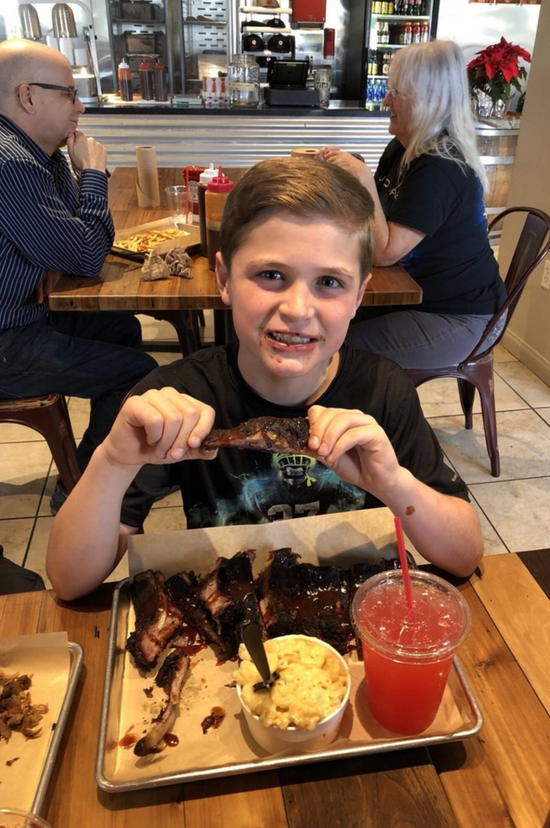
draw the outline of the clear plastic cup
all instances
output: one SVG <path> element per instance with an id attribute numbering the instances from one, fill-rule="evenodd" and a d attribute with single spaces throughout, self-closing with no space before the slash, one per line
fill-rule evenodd
<path id="1" fill-rule="evenodd" d="M 31 814 L 15 809 L 6 809 L 0 808 L 0 828 L 51 828 L 50 824 L 37 815 Z"/>
<path id="2" fill-rule="evenodd" d="M 313 74 L 314 80 L 314 88 L 318 91 L 319 97 L 319 106 L 323 108 L 329 108 L 332 80 L 332 68 L 329 64 L 328 66 L 321 66 L 314 68 Z"/>
<path id="3" fill-rule="evenodd" d="M 457 589 L 441 578 L 426 572 L 414 570 L 410 572 L 414 604 L 410 609 L 406 601 L 402 573 L 397 570 L 379 573 L 365 582 L 358 590 L 352 602 L 352 620 L 354 628 L 362 644 L 368 701 L 372 714 L 379 724 L 393 732 L 410 735 L 424 731 L 434 721 L 442 699 L 453 657 L 468 633 L 470 625 L 470 612 L 465 600 Z"/>
<path id="4" fill-rule="evenodd" d="M 186 225 L 193 222 L 188 221 L 190 206 L 188 198 L 187 188 L 181 185 L 170 186 L 165 188 L 168 206 L 173 224 L 176 228 L 181 229 Z"/>

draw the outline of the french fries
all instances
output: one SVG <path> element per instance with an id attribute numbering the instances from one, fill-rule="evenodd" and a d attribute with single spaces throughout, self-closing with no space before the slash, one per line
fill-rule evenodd
<path id="1" fill-rule="evenodd" d="M 162 242 L 188 235 L 186 232 L 174 228 L 165 230 L 149 230 L 141 232 L 137 232 L 124 239 L 118 240 L 115 239 L 115 246 L 121 248 L 134 252 L 147 252 L 153 249 Z"/>

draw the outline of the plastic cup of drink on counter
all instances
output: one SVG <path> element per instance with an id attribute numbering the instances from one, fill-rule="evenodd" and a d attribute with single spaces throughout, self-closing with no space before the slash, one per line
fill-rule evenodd
<path id="1" fill-rule="evenodd" d="M 0 808 L 0 824 L 1 828 L 51 828 L 50 824 L 37 815 L 27 813 L 23 811 L 15 809 L 6 809 Z"/>
<path id="2" fill-rule="evenodd" d="M 368 701 L 372 714 L 379 724 L 393 732 L 405 735 L 417 734 L 429 727 L 436 717 L 443 695 L 453 657 L 469 632 L 470 614 L 466 602 L 458 590 L 441 578 L 423 571 L 410 571 L 413 600 L 413 607 L 409 608 L 405 593 L 402 572 L 397 570 L 380 573 L 369 579 L 358 590 L 352 602 L 352 623 L 362 644 Z"/>
<path id="3" fill-rule="evenodd" d="M 319 106 L 323 108 L 329 108 L 332 79 L 332 68 L 329 64 L 328 66 L 319 66 L 315 68 L 313 72 L 314 82 L 314 88 L 318 91 L 319 97 Z"/>
<path id="4" fill-rule="evenodd" d="M 167 186 L 165 190 L 168 204 L 168 208 L 171 214 L 172 221 L 175 227 L 179 229 L 188 223 L 188 214 L 189 208 L 187 188 L 183 185 Z"/>

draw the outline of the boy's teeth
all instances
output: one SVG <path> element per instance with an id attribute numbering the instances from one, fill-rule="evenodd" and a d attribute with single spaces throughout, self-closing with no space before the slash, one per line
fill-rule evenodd
<path id="1" fill-rule="evenodd" d="M 302 336 L 283 333 L 278 332 L 274 332 L 270 335 L 277 341 L 288 344 L 302 344 L 310 342 L 312 338 Z"/>

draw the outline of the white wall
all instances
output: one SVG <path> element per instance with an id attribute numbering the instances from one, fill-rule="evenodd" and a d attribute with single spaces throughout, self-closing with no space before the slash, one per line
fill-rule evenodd
<path id="1" fill-rule="evenodd" d="M 550 214 L 550 165 L 549 161 L 550 111 L 550 96 L 548 92 L 548 79 L 550 75 L 550 53 L 549 44 L 550 22 L 550 0 L 542 0 L 541 10 L 525 107 L 522 117 L 508 200 L 508 205 L 525 205 L 537 207 Z M 550 292 L 541 287 L 542 265 L 532 275 L 526 287 L 507 332 L 504 343 L 508 349 L 550 386 Z M 509 261 L 515 241 L 514 234 L 509 230 L 504 230 L 500 247 L 501 262 Z"/>
<path id="2" fill-rule="evenodd" d="M 499 41 L 502 36 L 532 53 L 540 10 L 539 5 L 520 5 L 488 3 L 471 3 L 466 0 L 440 0 L 439 16 L 437 30 L 437 39 L 447 39 L 456 41 L 464 51 L 465 57 L 468 62 L 473 58 L 476 51 Z"/>
<path id="3" fill-rule="evenodd" d="M 550 214 L 550 166 L 548 152 L 550 144 L 550 96 L 547 90 L 550 76 L 550 0 L 542 0 L 542 6 L 500 4 L 470 3 L 466 0 L 441 0 L 437 38 L 455 40 L 463 50 L 468 62 L 476 51 L 498 41 L 502 36 L 532 53 L 527 96 L 521 124 L 507 205 L 524 205 L 538 207 Z M 542 265 L 532 274 L 502 343 L 538 376 L 550 386 L 550 293 L 541 287 Z M 501 272 L 505 273 L 517 239 L 517 226 L 504 228 L 499 253 Z"/>

